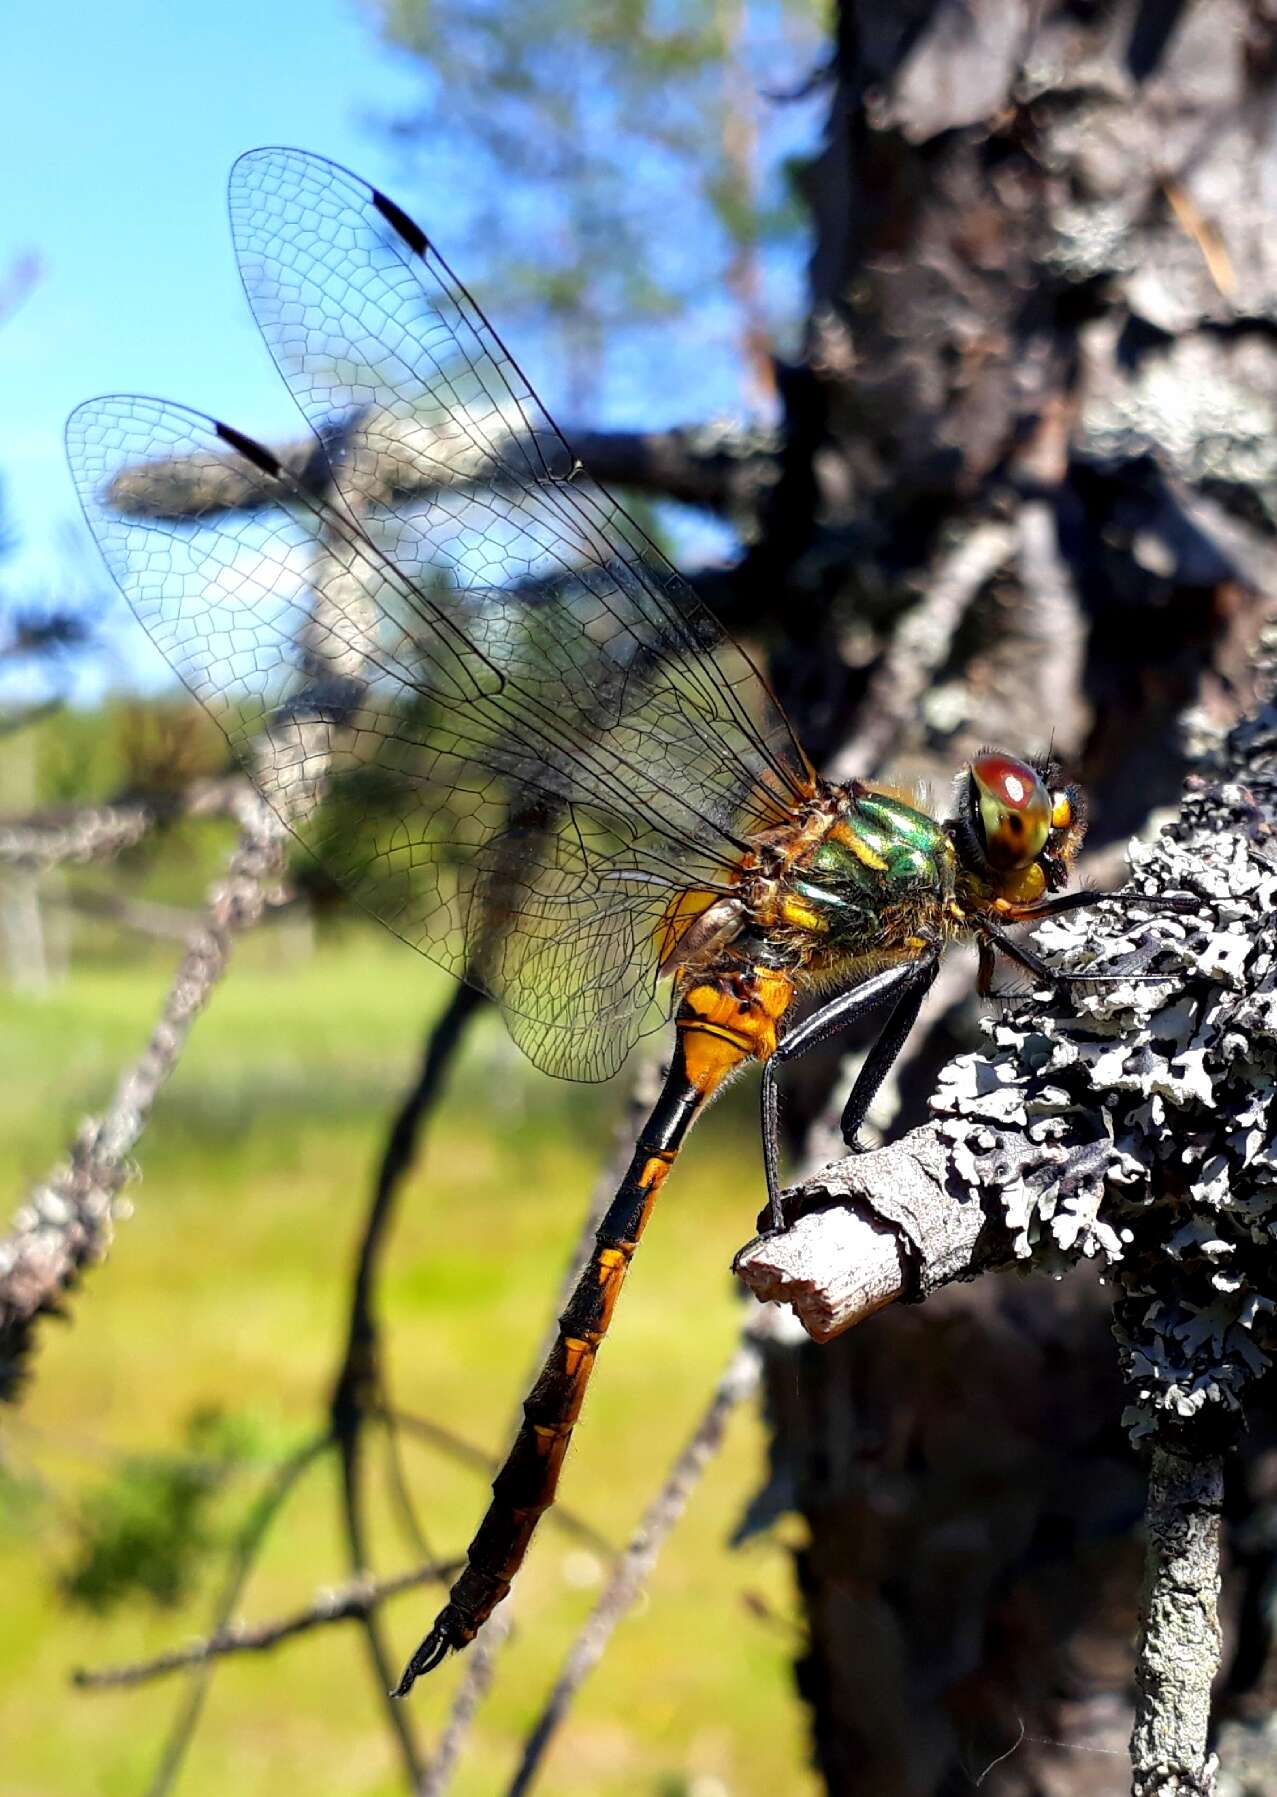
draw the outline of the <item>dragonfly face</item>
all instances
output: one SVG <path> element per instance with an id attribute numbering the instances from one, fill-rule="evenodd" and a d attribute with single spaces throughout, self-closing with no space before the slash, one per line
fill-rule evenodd
<path id="1" fill-rule="evenodd" d="M 1049 893 L 1063 890 L 1085 834 L 1085 806 L 1077 786 L 1060 784 L 1059 766 L 1050 760 L 1021 761 L 997 751 L 984 750 L 969 764 L 958 781 L 956 813 L 951 826 L 962 870 L 961 898 L 972 911 L 1004 910 L 1040 903 Z"/>
<path id="2" fill-rule="evenodd" d="M 120 395 L 86 402 L 67 423 L 68 454 L 88 523 L 135 614 L 187 687 L 210 709 L 260 793 L 349 895 L 411 945 L 493 997 L 517 1043 L 543 1071 L 578 1079 L 608 1078 L 653 1018 L 652 996 L 668 973 L 677 1007 L 672 1067 L 571 1301 L 464 1571 L 399 1688 L 468 1641 L 506 1592 L 554 1488 L 591 1369 L 637 1241 L 690 1124 L 729 1076 L 752 1060 L 763 1063 L 764 1158 L 773 1217 L 779 1219 L 775 1072 L 779 1064 L 873 1011 L 887 1018 L 843 1113 L 849 1141 L 911 1028 L 948 937 L 975 934 L 985 981 L 996 948 L 1049 977 L 1001 928 L 1095 896 L 1058 897 L 1084 829 L 1079 800 L 1046 766 L 986 750 L 964 772 L 954 816 L 941 821 L 886 789 L 821 782 L 761 675 L 619 503 L 588 476 L 484 314 L 430 241 L 396 204 L 335 164 L 293 149 L 262 149 L 241 157 L 231 176 L 230 220 L 244 288 L 263 338 L 313 435 L 282 456 L 231 426 L 166 401 Z M 801 987 L 836 995 L 795 1029 L 787 1013 Z"/>

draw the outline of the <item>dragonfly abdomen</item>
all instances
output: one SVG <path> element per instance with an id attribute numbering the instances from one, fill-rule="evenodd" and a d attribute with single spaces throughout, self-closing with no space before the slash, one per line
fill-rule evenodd
<path id="1" fill-rule="evenodd" d="M 492 1502 L 467 1552 L 467 1561 L 434 1625 L 408 1665 L 396 1694 L 404 1696 L 418 1677 L 439 1664 L 449 1651 L 466 1646 L 506 1593 L 523 1560 L 541 1515 L 554 1501 L 560 1472 L 599 1348 L 606 1335 L 629 1265 L 670 1169 L 693 1122 L 734 1071 L 753 1059 L 766 1059 L 776 1049 L 776 1026 L 793 997 L 793 980 L 783 971 L 761 967 L 719 972 L 696 982 L 683 994 L 676 1017 L 676 1048 L 662 1092 L 640 1135 L 629 1168 L 597 1232 L 593 1251 L 561 1316 L 555 1342 L 524 1406 L 524 1415 L 515 1443 L 494 1481 Z"/>

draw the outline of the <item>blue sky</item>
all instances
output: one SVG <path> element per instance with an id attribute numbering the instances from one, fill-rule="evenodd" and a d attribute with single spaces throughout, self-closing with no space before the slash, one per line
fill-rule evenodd
<path id="1" fill-rule="evenodd" d="M 77 582 L 105 595 L 110 585 L 82 528 L 62 449 L 63 421 L 79 400 L 107 391 L 152 393 L 203 408 L 263 437 L 295 434 L 299 421 L 259 341 L 237 281 L 223 195 L 229 166 L 242 150 L 260 143 L 296 143 L 343 161 L 399 198 L 447 250 L 468 224 L 442 160 L 432 189 L 430 155 L 418 148 L 410 164 L 376 122 L 411 112 L 424 93 L 421 67 L 381 45 L 355 0 L 229 0 L 198 7 L 129 0 L 98 8 L 76 0 L 44 0 L 6 17 L 0 139 L 5 179 L 0 214 L 0 277 L 24 254 L 39 258 L 42 276 L 16 312 L 0 321 L 0 471 L 7 518 L 20 535 L 20 551 L 0 568 L 0 596 L 56 595 Z M 683 326 L 665 382 L 614 381 L 592 423 L 675 422 L 733 409 L 740 383 L 724 333 L 712 352 Z M 113 666 L 99 677 L 151 686 L 162 676 L 159 660 L 116 600 L 109 635 Z M 507 334 L 552 408 L 559 411 L 545 354 L 507 324 Z M 785 282 L 798 306 L 801 258 L 791 255 Z M 692 559 L 724 546 L 721 533 L 704 532 Z"/>
<path id="2" fill-rule="evenodd" d="M 67 574 L 66 530 L 79 516 L 62 452 L 62 424 L 76 402 L 95 393 L 134 390 L 178 398 L 264 432 L 297 427 L 247 312 L 231 253 L 224 204 L 225 177 L 237 153 L 261 142 L 296 142 L 333 156 L 393 190 L 397 172 L 394 148 L 367 120 L 411 104 L 421 77 L 379 45 L 354 6 L 339 0 L 224 0 L 210 7 L 123 0 L 102 8 L 74 0 L 45 0 L 7 15 L 0 150 L 6 175 L 0 218 L 0 270 L 27 251 L 39 257 L 44 274 L 17 312 L 0 325 L 0 468 L 8 516 L 21 535 L 21 551 L 2 570 L 9 591 L 47 587 Z M 139 631 L 123 638 L 140 677 L 155 665 Z"/>

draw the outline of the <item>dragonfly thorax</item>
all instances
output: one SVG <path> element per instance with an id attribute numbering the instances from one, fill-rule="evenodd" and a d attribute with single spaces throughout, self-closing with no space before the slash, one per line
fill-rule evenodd
<path id="1" fill-rule="evenodd" d="M 854 782 L 835 790 L 836 805 L 820 838 L 796 858 L 778 892 L 779 924 L 796 936 L 804 963 L 822 968 L 875 951 L 892 950 L 922 930 L 940 931 L 954 893 L 955 858 L 951 840 L 941 824 L 896 793 Z"/>
<path id="2" fill-rule="evenodd" d="M 825 787 L 787 824 L 758 835 L 736 874 L 734 892 L 705 906 L 680 936 L 666 966 L 694 976 L 714 965 L 755 958 L 764 947 L 769 964 L 821 974 L 873 951 L 895 949 L 922 929 L 944 931 L 954 892 L 955 854 L 945 827 L 894 793 L 853 782 L 843 787 Z"/>

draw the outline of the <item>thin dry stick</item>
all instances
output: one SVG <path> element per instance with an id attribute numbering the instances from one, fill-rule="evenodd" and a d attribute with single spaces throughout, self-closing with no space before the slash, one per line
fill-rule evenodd
<path id="1" fill-rule="evenodd" d="M 658 1092 L 661 1073 L 660 1058 L 649 1054 L 640 1062 L 615 1133 L 613 1149 L 592 1190 L 583 1222 L 558 1289 L 555 1305 L 533 1358 L 529 1379 L 539 1371 L 557 1329 L 558 1316 L 590 1254 L 595 1232 L 629 1163 L 637 1133 Z M 444 1797 L 480 1703 L 491 1683 L 496 1658 L 512 1627 L 514 1592 L 501 1603 L 468 1653 L 466 1671 L 459 1685 L 419 1797 Z"/>
<path id="2" fill-rule="evenodd" d="M 1009 525 L 983 521 L 942 559 L 921 601 L 904 615 L 873 679 L 861 711 L 863 722 L 826 771 L 831 780 L 839 781 L 873 772 L 890 755 L 904 729 L 915 722 L 920 701 L 947 655 L 954 636 L 973 598 L 1014 552 L 1015 536 Z"/>
<path id="3" fill-rule="evenodd" d="M 179 793 L 164 793 L 81 809 L 69 815 L 28 818 L 20 821 L 0 822 L 0 863 L 41 872 L 66 863 L 80 864 L 109 859 L 138 844 L 161 823 L 180 816 L 208 817 L 239 814 L 247 789 L 243 779 L 231 778 L 196 781 Z"/>
<path id="4" fill-rule="evenodd" d="M 478 1712 L 492 1684 L 500 1652 L 512 1632 L 514 1619 L 508 1596 L 490 1618 L 469 1650 L 466 1671 L 451 1705 L 445 1726 L 436 1745 L 430 1767 L 420 1788 L 419 1797 L 443 1797 L 457 1767 L 464 1744 Z"/>
<path id="5" fill-rule="evenodd" d="M 418 1789 L 425 1764 L 411 1719 L 389 1695 L 393 1676 L 391 1657 L 376 1612 L 366 1609 L 358 1618 L 378 1692 L 382 1694 L 383 1711 L 397 1743 L 411 1789 Z M 337 1437 L 341 1473 L 342 1511 L 350 1567 L 355 1578 L 365 1576 L 368 1560 L 367 1527 L 362 1488 L 362 1431 L 357 1427 Z"/>
<path id="6" fill-rule="evenodd" d="M 509 1788 L 508 1797 L 521 1797 L 530 1789 L 550 1741 L 582 1683 L 601 1658 L 615 1628 L 641 1592 L 664 1543 L 682 1515 L 697 1483 L 722 1442 L 727 1421 L 733 1410 L 756 1391 L 761 1374 L 761 1349 L 748 1332 L 732 1355 L 701 1418 L 612 1573 L 592 1613 L 573 1644 L 547 1702 L 526 1743 L 520 1765 Z"/>
<path id="7" fill-rule="evenodd" d="M 159 822 L 154 808 L 144 803 L 97 807 L 79 812 L 71 819 L 52 823 L 28 822 L 0 824 L 0 863 L 40 872 L 65 863 L 80 863 L 111 858 L 141 842 Z"/>
<path id="8" fill-rule="evenodd" d="M 333 1445 L 331 1434 L 327 1431 L 310 1439 L 279 1468 L 255 1506 L 241 1534 L 234 1559 L 214 1610 L 211 1636 L 224 1632 L 236 1607 L 270 1527 L 306 1471 Z M 201 1715 L 215 1661 L 210 1659 L 194 1668 L 185 1702 L 180 1707 L 147 1797 L 166 1797 L 174 1786 Z"/>
<path id="9" fill-rule="evenodd" d="M 460 1463 L 492 1476 L 499 1470 L 500 1461 L 445 1427 L 426 1418 L 402 1411 L 388 1411 L 380 1414 L 398 1430 L 415 1435 L 437 1446 Z M 594 1551 L 611 1560 L 617 1553 L 616 1545 L 582 1515 L 557 1501 L 546 1515 L 547 1524 L 576 1537 Z"/>
<path id="10" fill-rule="evenodd" d="M 193 1023 L 227 969 L 235 935 L 256 923 L 275 896 L 284 863 L 284 830 L 262 801 L 242 790 L 239 803 L 240 835 L 225 876 L 210 893 L 206 913 L 179 965 L 161 1014 L 139 1059 L 125 1073 L 106 1112 L 82 1126 L 66 1162 L 26 1199 L 0 1249 L 0 1398 L 13 1397 L 38 1317 L 64 1303 L 68 1288 L 86 1267 L 101 1259 L 110 1243 L 117 1194 L 128 1176 L 128 1159 L 144 1128 L 159 1092 L 177 1065 Z"/>
<path id="11" fill-rule="evenodd" d="M 1216 1761 L 1207 1751 L 1212 1683 L 1219 1669 L 1221 1645 L 1217 1606 L 1220 1585 L 1219 1542 L 1223 1494 L 1223 1457 L 1207 1454 L 1191 1458 L 1159 1446 L 1153 1449 L 1149 1474 L 1145 1584 L 1141 1630 L 1136 1669 L 1137 1702 L 1131 1745 L 1134 1797 L 1214 1797 Z"/>
<path id="12" fill-rule="evenodd" d="M 106 922 L 147 937 L 170 942 L 187 943 L 198 924 L 198 914 L 193 909 L 155 901 L 131 899 L 112 893 L 85 888 L 44 894 L 45 903 L 80 916 Z"/>
<path id="13" fill-rule="evenodd" d="M 419 1514 L 410 1481 L 398 1429 L 384 1411 L 378 1418 L 382 1425 L 382 1456 L 388 1493 L 402 1534 L 410 1549 L 423 1562 L 433 1557 L 425 1527 Z"/>
<path id="14" fill-rule="evenodd" d="M 484 1001 L 478 991 L 459 985 L 428 1037 L 418 1078 L 400 1106 L 389 1132 L 356 1259 L 345 1352 L 335 1380 L 330 1404 L 331 1426 L 340 1456 L 343 1523 L 350 1569 L 355 1579 L 366 1575 L 369 1556 L 363 1488 L 364 1430 L 369 1419 L 379 1415 L 393 1435 L 393 1415 L 384 1404 L 379 1323 L 376 1310 L 377 1276 L 402 1184 L 415 1156 L 421 1125 L 437 1101 L 471 1018 Z M 389 1696 L 394 1681 L 390 1654 L 376 1612 L 368 1609 L 358 1618 L 380 1697 L 412 1788 L 419 1786 L 425 1765 L 410 1716 Z"/>
<path id="15" fill-rule="evenodd" d="M 365 1577 L 319 1594 L 308 1608 L 266 1624 L 230 1624 L 195 1642 L 140 1662 L 98 1669 L 76 1668 L 72 1673 L 72 1683 L 83 1690 L 129 1689 L 173 1673 L 239 1654 L 266 1652 L 285 1641 L 318 1628 L 358 1618 L 403 1592 L 453 1577 L 459 1562 L 429 1562 L 397 1575 L 379 1579 Z"/>

